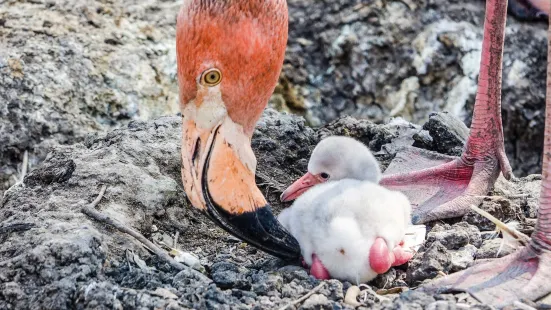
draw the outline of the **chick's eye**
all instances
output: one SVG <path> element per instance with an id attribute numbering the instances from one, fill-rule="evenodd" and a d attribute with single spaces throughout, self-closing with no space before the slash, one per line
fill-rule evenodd
<path id="1" fill-rule="evenodd" d="M 320 176 L 321 178 L 326 180 L 327 179 L 330 177 L 329 174 L 325 173 L 321 173 Z"/>
<path id="2" fill-rule="evenodd" d="M 201 84 L 205 86 L 212 87 L 217 85 L 221 82 L 222 78 L 222 73 L 217 69 L 212 68 L 204 72 L 203 73 L 201 77 Z"/>

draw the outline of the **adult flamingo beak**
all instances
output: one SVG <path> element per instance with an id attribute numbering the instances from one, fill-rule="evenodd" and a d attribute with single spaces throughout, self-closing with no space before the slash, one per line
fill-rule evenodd
<path id="1" fill-rule="evenodd" d="M 283 259 L 295 260 L 300 257 L 300 248 L 298 243 L 275 218 L 269 205 L 255 183 L 256 159 L 250 145 L 251 141 L 249 135 L 245 134 L 241 126 L 233 122 L 229 116 L 222 116 L 219 121 L 213 124 L 210 118 L 207 123 L 199 117 L 197 121 L 190 117 L 194 113 L 184 113 L 182 151 L 183 164 L 182 172 L 185 190 L 192 204 L 206 212 L 216 224 L 237 237 L 266 252 Z"/>
<path id="2" fill-rule="evenodd" d="M 315 185 L 319 184 L 323 182 L 319 177 L 317 177 L 309 172 L 306 173 L 306 174 L 296 181 L 285 190 L 280 197 L 281 202 L 286 202 L 294 200 L 304 193 L 307 190 Z"/>

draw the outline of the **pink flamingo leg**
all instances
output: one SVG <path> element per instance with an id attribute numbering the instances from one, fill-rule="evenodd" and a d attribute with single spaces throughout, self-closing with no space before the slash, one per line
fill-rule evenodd
<path id="1" fill-rule="evenodd" d="M 479 79 L 473 118 L 470 134 L 462 156 L 440 165 L 411 172 L 401 172 L 427 167 L 426 163 L 434 160 L 424 155 L 422 150 L 414 151 L 404 155 L 399 154 L 386 171 L 381 184 L 386 187 L 404 192 L 413 203 L 413 222 L 417 224 L 439 219 L 462 216 L 469 211 L 470 205 L 478 205 L 483 196 L 487 194 L 495 182 L 501 171 L 508 180 L 513 174 L 504 150 L 502 122 L 501 117 L 501 72 L 507 0 L 488 0 L 486 7 L 486 18 Z M 390 174 L 395 171 L 400 173 Z"/>
<path id="2" fill-rule="evenodd" d="M 515 301 L 522 299 L 526 299 L 534 301 L 547 296 L 551 293 L 551 164 L 551 28 L 549 34 L 548 64 L 545 137 L 544 148 L 543 176 L 537 225 L 529 245 L 506 257 L 488 263 L 477 265 L 462 272 L 451 275 L 425 286 L 422 290 L 433 291 L 465 291 L 469 293 L 480 301 L 500 307 L 509 305 Z"/>

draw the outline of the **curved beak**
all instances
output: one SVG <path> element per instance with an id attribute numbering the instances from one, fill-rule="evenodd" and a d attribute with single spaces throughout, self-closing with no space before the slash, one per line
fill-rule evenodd
<path id="1" fill-rule="evenodd" d="M 296 260 L 300 257 L 300 248 L 298 242 L 275 218 L 270 207 L 255 183 L 256 159 L 250 145 L 251 141 L 240 126 L 233 122 L 229 117 L 225 115 L 216 125 L 209 124 L 210 129 L 201 128 L 198 121 L 184 117 L 183 130 L 182 156 L 183 160 L 182 171 L 185 190 L 190 200 L 194 206 L 203 210 L 218 225 L 233 235 L 266 252 L 283 259 Z"/>
<path id="2" fill-rule="evenodd" d="M 304 193 L 307 190 L 315 185 L 322 183 L 322 181 L 318 178 L 309 172 L 306 173 L 306 174 L 296 181 L 285 190 L 280 197 L 281 202 L 286 202 L 294 200 Z"/>

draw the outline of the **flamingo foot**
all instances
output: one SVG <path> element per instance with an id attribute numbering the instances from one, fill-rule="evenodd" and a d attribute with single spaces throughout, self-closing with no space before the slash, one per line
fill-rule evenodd
<path id="1" fill-rule="evenodd" d="M 316 279 L 323 280 L 329 280 L 330 278 L 330 274 L 316 254 L 312 254 L 312 265 L 310 269 L 310 274 L 316 278 Z"/>
<path id="2" fill-rule="evenodd" d="M 402 265 L 407 263 L 414 255 L 414 253 L 410 251 L 405 251 L 403 247 L 399 246 L 397 246 L 393 251 L 393 252 L 395 259 L 394 263 L 392 265 L 393 267 Z"/>
<path id="3" fill-rule="evenodd" d="M 370 253 L 369 263 L 372 269 L 378 274 L 386 273 L 391 267 L 401 265 L 406 263 L 413 257 L 414 253 L 404 250 L 401 243 L 390 252 L 387 245 L 383 238 L 377 238 L 371 248 Z M 312 265 L 310 268 L 310 274 L 320 280 L 329 280 L 331 277 L 329 272 L 315 253 L 312 256 Z M 303 265 L 307 266 L 303 259 Z"/>
<path id="4" fill-rule="evenodd" d="M 372 246 L 370 250 L 370 254 L 369 261 L 371 267 L 376 273 L 381 274 L 385 273 L 392 267 L 398 266 L 402 265 L 406 263 L 413 257 L 414 253 L 404 250 L 403 243 L 397 246 L 390 252 L 387 245 L 383 238 L 377 238 Z"/>
<path id="5" fill-rule="evenodd" d="M 534 21 L 547 20 L 549 12 L 545 8 L 545 3 L 549 0 L 508 0 L 508 12 L 513 16 L 519 20 L 524 21 Z"/>
<path id="6" fill-rule="evenodd" d="M 486 152 L 487 155 L 469 156 L 467 151 L 460 158 L 442 155 L 432 152 L 412 147 L 398 154 L 385 173 L 381 185 L 391 189 L 403 192 L 409 198 L 413 208 L 412 217 L 413 224 L 420 224 L 435 220 L 462 216 L 469 211 L 471 205 L 478 205 L 491 189 L 498 177 L 501 170 L 505 171 L 506 177 L 511 178 L 511 170 L 503 151 L 493 152 Z M 506 167 L 504 170 L 499 167 Z"/>
<path id="7" fill-rule="evenodd" d="M 551 293 L 551 287 L 548 282 L 551 277 L 551 252 L 546 250 L 536 251 L 530 246 L 521 249 L 511 255 L 482 264 L 474 266 L 468 269 L 432 282 L 421 288 L 422 291 L 433 293 L 466 292 L 470 294 L 481 303 L 490 304 L 499 307 L 504 307 L 522 299 L 534 301 L 545 297 Z"/>

